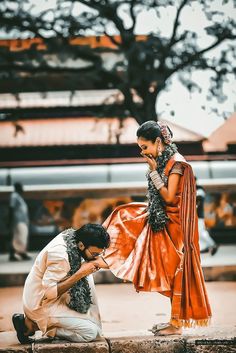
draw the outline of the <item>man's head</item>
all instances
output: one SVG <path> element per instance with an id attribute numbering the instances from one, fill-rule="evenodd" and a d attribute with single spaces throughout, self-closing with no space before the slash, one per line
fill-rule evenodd
<path id="1" fill-rule="evenodd" d="M 23 187 L 21 183 L 17 182 L 14 184 L 14 188 L 15 192 L 20 193 L 18 194 L 23 194 Z"/>
<path id="2" fill-rule="evenodd" d="M 85 260 L 92 260 L 103 254 L 104 254 L 106 248 L 108 248 L 110 244 L 110 239 L 109 235 L 103 226 L 98 224 L 94 224 L 88 223 L 75 231 L 75 238 L 78 248 Z"/>

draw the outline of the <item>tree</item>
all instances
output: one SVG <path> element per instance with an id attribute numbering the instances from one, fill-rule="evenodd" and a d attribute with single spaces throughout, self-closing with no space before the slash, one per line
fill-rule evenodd
<path id="1" fill-rule="evenodd" d="M 191 91 L 202 89 L 193 81 L 191 74 L 197 70 L 204 70 L 211 73 L 211 83 L 208 98 L 217 97 L 219 101 L 225 98 L 223 91 L 223 86 L 228 74 L 235 73 L 235 68 L 232 63 L 236 56 L 236 49 L 234 43 L 236 36 L 236 20 L 225 15 L 223 9 L 230 1 L 223 0 L 222 11 L 214 10 L 215 2 L 211 0 L 83 0 L 58 0 L 56 9 L 43 11 L 40 16 L 34 13 L 33 9 L 20 1 L 12 0 L 5 0 L 0 3 L 0 16 L 1 30 L 10 33 L 20 31 L 33 37 L 39 37 L 45 39 L 51 51 L 60 51 L 63 45 L 77 57 L 86 58 L 93 63 L 89 71 L 102 77 L 105 86 L 118 88 L 124 95 L 124 111 L 135 118 L 139 124 L 151 119 L 156 120 L 156 101 L 161 92 L 169 86 L 172 77 L 177 74 L 184 85 Z M 122 55 L 120 60 L 116 62 L 113 67 L 108 69 L 104 67 L 101 56 L 90 48 L 71 48 L 68 43 L 68 39 L 78 36 L 93 34 L 106 35 Z M 171 34 L 167 36 L 158 29 L 147 35 L 144 41 L 137 41 L 135 31 L 139 15 L 143 10 L 155 10 L 157 26 L 168 12 L 174 13 Z M 181 25 L 182 13 L 192 6 L 198 6 L 209 21 L 204 31 L 209 35 L 209 43 L 204 46 L 200 44 L 198 33 L 184 29 Z M 35 51 L 31 50 L 24 70 L 33 73 L 37 73 L 39 69 L 49 71 L 56 70 L 60 72 L 71 71 L 74 78 L 79 69 L 58 66 L 53 68 L 37 51 L 37 64 L 31 60 L 35 56 Z M 22 64 L 11 58 L 11 75 L 22 68 Z M 6 57 L 0 60 L 0 70 L 6 70 L 6 61 L 10 59 Z M 78 13 L 78 6 L 85 5 L 83 10 Z M 112 36 L 118 34 L 119 38 Z"/>

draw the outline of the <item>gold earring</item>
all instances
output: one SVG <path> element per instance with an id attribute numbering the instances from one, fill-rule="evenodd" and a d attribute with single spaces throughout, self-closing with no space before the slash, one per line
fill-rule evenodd
<path id="1" fill-rule="evenodd" d="M 162 156 L 162 152 L 160 144 L 159 144 L 157 148 L 157 153 L 159 157 Z"/>

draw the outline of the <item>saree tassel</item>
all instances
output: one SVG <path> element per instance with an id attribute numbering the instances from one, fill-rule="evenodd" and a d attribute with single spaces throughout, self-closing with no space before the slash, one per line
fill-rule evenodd
<path id="1" fill-rule="evenodd" d="M 196 320 L 192 319 L 185 320 L 181 319 L 174 319 L 174 318 L 170 320 L 170 324 L 176 327 L 190 328 L 199 327 L 204 327 L 209 326 L 211 322 L 211 318 L 205 319 Z"/>

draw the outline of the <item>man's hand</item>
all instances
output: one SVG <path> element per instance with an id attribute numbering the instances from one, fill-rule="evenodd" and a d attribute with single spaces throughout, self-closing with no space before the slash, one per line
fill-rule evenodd
<path id="1" fill-rule="evenodd" d="M 57 286 L 58 296 L 60 296 L 67 291 L 78 281 L 82 278 L 95 272 L 100 268 L 97 263 L 85 262 L 81 265 L 80 269 L 71 276 L 66 278 L 65 280 L 58 283 Z"/>
<path id="2" fill-rule="evenodd" d="M 80 268 L 77 272 L 80 276 L 84 277 L 91 274 L 92 273 L 93 273 L 100 269 L 99 268 L 96 264 L 97 263 L 87 262 L 83 262 Z"/>

